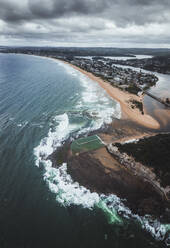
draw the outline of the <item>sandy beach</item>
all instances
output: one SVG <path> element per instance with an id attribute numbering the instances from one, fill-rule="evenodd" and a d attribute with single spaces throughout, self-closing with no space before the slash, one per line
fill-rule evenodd
<path id="1" fill-rule="evenodd" d="M 107 82 L 106 82 L 100 78 L 93 75 L 93 74 L 86 71 L 65 61 L 62 61 L 70 66 L 84 74 L 91 79 L 96 82 L 114 99 L 120 103 L 122 112 L 122 119 L 126 119 L 128 118 L 137 123 L 145 127 L 153 129 L 159 129 L 160 125 L 157 120 L 156 120 L 151 116 L 145 113 L 145 110 L 143 115 L 138 108 L 136 108 L 132 109 L 130 101 L 133 100 L 143 102 L 143 96 L 139 96 L 125 92 L 113 86 Z"/>

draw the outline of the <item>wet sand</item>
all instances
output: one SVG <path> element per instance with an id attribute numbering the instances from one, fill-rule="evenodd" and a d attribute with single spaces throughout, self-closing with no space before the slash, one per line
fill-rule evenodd
<path id="1" fill-rule="evenodd" d="M 96 82 L 114 99 L 120 103 L 122 112 L 122 118 L 124 119 L 128 118 L 143 126 L 151 129 L 155 129 L 155 130 L 160 128 L 160 125 L 158 121 L 151 116 L 147 114 L 145 110 L 143 115 L 138 108 L 132 108 L 131 105 L 130 101 L 135 100 L 143 103 L 143 96 L 138 96 L 121 90 L 117 88 L 112 86 L 110 83 L 106 82 L 100 78 L 93 75 L 93 74 L 86 71 L 65 61 L 62 61 L 75 69 L 79 71 L 91 79 Z"/>

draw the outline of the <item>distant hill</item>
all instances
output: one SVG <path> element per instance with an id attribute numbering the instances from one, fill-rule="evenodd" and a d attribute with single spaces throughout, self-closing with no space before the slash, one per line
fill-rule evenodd
<path id="1" fill-rule="evenodd" d="M 4 52 L 28 53 L 33 53 L 31 52 L 42 54 L 52 55 L 65 56 L 69 55 L 76 56 L 127 56 L 139 54 L 139 55 L 143 55 L 164 56 L 170 56 L 170 49 L 162 48 L 163 49 L 151 48 L 118 48 L 90 47 L 83 47 L 85 48 L 77 47 L 1 47 L 0 45 L 0 50 Z"/>

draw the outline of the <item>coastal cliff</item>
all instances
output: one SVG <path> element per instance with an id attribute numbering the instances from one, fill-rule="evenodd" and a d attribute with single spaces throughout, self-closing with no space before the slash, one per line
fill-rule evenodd
<path id="1" fill-rule="evenodd" d="M 93 192 L 108 194 L 115 194 L 122 199 L 126 199 L 126 204 L 133 212 L 142 216 L 148 214 L 158 218 L 162 217 L 170 220 L 170 215 L 169 210 L 170 206 L 169 191 L 169 185 L 163 187 L 160 182 L 160 178 L 155 173 L 153 167 L 152 169 L 138 162 L 133 158 L 124 153 L 119 152 L 117 147 L 110 144 L 108 147 L 93 151 L 78 154 L 69 158 L 68 165 L 68 171 L 71 175 L 73 179 Z"/>
<path id="2" fill-rule="evenodd" d="M 106 145 L 107 146 L 91 151 L 81 152 L 74 154 L 71 151 L 71 141 L 69 141 L 58 151 L 51 156 L 51 159 L 54 167 L 61 162 L 67 162 L 68 173 L 70 174 L 74 181 L 78 182 L 80 185 L 84 186 L 92 192 L 97 192 L 100 194 L 115 194 L 123 200 L 125 205 L 129 207 L 134 213 L 143 216 L 148 214 L 154 217 L 159 218 L 163 221 L 165 220 L 170 220 L 170 205 L 166 197 L 166 191 L 162 185 L 160 185 L 160 178 L 155 175 L 154 168 L 150 168 L 146 165 L 141 163 L 135 157 L 130 157 L 122 151 L 118 150 L 119 145 L 123 144 L 128 140 L 145 140 L 145 144 L 149 143 L 152 138 L 158 141 L 159 137 L 154 133 L 136 125 L 136 124 L 127 120 L 116 120 L 104 130 L 97 133 Z M 154 145 L 150 155 L 154 156 Z M 132 145 L 137 147 L 137 143 L 128 143 Z M 112 151 L 111 146 L 116 147 L 116 150 Z M 57 161 L 56 158 L 60 158 L 60 161 Z"/>

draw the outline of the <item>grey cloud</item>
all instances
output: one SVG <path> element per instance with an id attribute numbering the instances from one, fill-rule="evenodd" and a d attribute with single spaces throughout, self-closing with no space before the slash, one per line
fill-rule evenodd
<path id="1" fill-rule="evenodd" d="M 142 25 L 146 24 L 147 23 L 154 23 L 168 21 L 170 22 L 170 15 L 166 15 L 169 14 L 170 10 L 170 1 L 166 0 L 158 1 L 160 0 L 120 0 L 120 1 L 116 3 L 113 5 L 111 4 L 109 9 L 105 12 L 103 16 L 107 17 L 115 22 L 117 26 L 123 26 L 131 24 Z"/>
<path id="2" fill-rule="evenodd" d="M 31 19 L 31 15 L 27 8 L 25 7 L 24 7 L 16 2 L 12 1 L 4 0 L 0 0 L 0 19 L 5 21 L 8 22 L 16 22 L 21 21 L 27 19 Z"/>
<path id="3" fill-rule="evenodd" d="M 107 23 L 115 24 L 116 28 L 127 28 L 135 25 L 140 27 L 145 25 L 161 23 L 164 24 L 170 24 L 170 0 L 89 0 L 0 0 L 0 19 L 5 23 L 0 25 L 0 34 L 9 37 L 13 37 L 19 39 L 29 39 L 42 40 L 44 39 L 57 41 L 60 40 L 72 41 L 76 42 L 76 40 L 93 41 L 100 41 L 105 39 L 110 42 L 116 40 L 120 40 L 124 37 L 125 41 L 129 42 L 133 39 L 136 43 L 141 40 L 146 40 L 145 34 L 143 34 L 142 38 L 138 36 L 135 37 L 130 33 L 125 37 L 121 33 L 119 38 L 116 33 L 112 32 L 109 34 Z M 166 32 L 160 37 L 147 37 L 147 39 L 153 42 L 159 42 L 167 41 L 169 37 L 169 32 L 166 28 Z"/>
<path id="4" fill-rule="evenodd" d="M 87 15 L 99 13 L 103 12 L 107 5 L 103 0 L 84 0 L 86 1 L 78 0 L 49 0 L 48 2 L 45 0 L 41 0 L 33 1 L 35 0 L 30 0 L 29 3 L 29 7 L 32 13 L 35 17 L 42 18 L 52 18 L 59 17 L 67 15 L 67 16 L 73 14 Z"/>
<path id="5" fill-rule="evenodd" d="M 1 19 L 7 22 L 21 22 L 33 20 L 56 19 L 63 17 L 67 18 L 73 16 L 96 16 L 112 20 L 119 26 L 126 25 L 133 23 L 140 25 L 148 23 L 167 20 L 168 18 L 167 12 L 170 12 L 170 1 L 168 0 L 127 0 L 24 0 L 28 3 L 22 6 L 20 0 L 0 0 L 0 19 Z"/>

